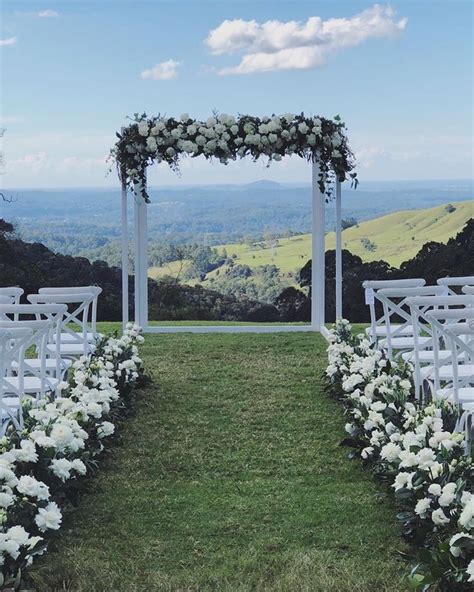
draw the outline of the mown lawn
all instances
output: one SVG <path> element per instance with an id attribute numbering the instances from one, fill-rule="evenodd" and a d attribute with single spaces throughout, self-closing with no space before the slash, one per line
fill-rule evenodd
<path id="1" fill-rule="evenodd" d="M 407 566 L 396 556 L 402 545 L 390 502 L 359 463 L 347 459 L 347 451 L 339 446 L 345 424 L 340 407 L 323 393 L 320 378 L 325 362 L 323 338 L 313 334 L 225 334 L 203 335 L 180 334 L 147 336 L 142 352 L 155 382 L 139 395 L 136 414 L 124 427 L 120 444 L 105 462 L 76 510 L 68 515 L 54 550 L 38 562 L 32 575 L 40 592 L 67 590 L 77 592 L 187 591 L 376 592 L 404 590 L 403 577 Z"/>

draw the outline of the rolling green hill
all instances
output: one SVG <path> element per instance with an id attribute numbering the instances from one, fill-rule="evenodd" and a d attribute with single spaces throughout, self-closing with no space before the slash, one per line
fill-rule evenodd
<path id="1" fill-rule="evenodd" d="M 453 209 L 445 205 L 427 209 L 401 211 L 361 223 L 343 231 L 343 247 L 367 261 L 382 259 L 397 267 L 404 261 L 413 257 L 425 243 L 430 241 L 445 242 L 459 232 L 467 221 L 474 216 L 474 201 L 452 202 Z M 221 252 L 226 251 L 228 256 L 233 258 L 235 264 L 253 267 L 268 265 L 276 265 L 283 274 L 290 274 L 300 269 L 311 256 L 311 234 L 301 235 L 250 244 L 232 243 L 215 247 Z M 178 262 L 172 262 L 162 267 L 149 268 L 149 276 L 156 278 L 168 275 L 176 277 L 182 264 Z M 333 232 L 326 235 L 326 245 L 329 250 L 335 247 L 335 236 Z M 208 280 L 216 275 L 215 271 L 207 274 Z M 187 283 L 194 283 L 198 280 L 192 280 Z"/>

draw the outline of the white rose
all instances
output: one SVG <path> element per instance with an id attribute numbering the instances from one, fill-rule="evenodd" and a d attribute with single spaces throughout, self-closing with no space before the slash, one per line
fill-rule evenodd
<path id="1" fill-rule="evenodd" d="M 53 459 L 50 464 L 51 469 L 54 475 L 58 477 L 63 482 L 70 478 L 70 472 L 72 465 L 70 461 L 64 458 L 58 459 Z"/>
<path id="2" fill-rule="evenodd" d="M 442 526 L 448 524 L 451 520 L 446 516 L 441 508 L 438 509 L 434 511 L 433 510 L 431 517 L 434 524 Z"/>
<path id="3" fill-rule="evenodd" d="M 77 473 L 81 475 L 85 475 L 87 471 L 86 464 L 85 466 L 84 462 L 79 459 L 74 459 L 71 464 L 72 469 Z"/>
<path id="4" fill-rule="evenodd" d="M 462 532 L 457 534 L 453 535 L 449 542 L 450 548 L 450 553 L 455 557 L 460 557 L 462 554 L 462 548 L 454 544 L 460 539 L 465 538 L 473 540 L 474 538 L 473 536 L 467 533 Z"/>
<path id="5" fill-rule="evenodd" d="M 440 496 L 442 491 L 441 486 L 438 484 L 431 484 L 428 488 L 428 493 L 435 496 Z"/>
<path id="6" fill-rule="evenodd" d="M 39 500 L 45 500 L 49 499 L 49 488 L 42 482 L 38 481 L 33 477 L 25 475 L 20 477 L 18 481 L 17 488 L 19 492 L 29 496 L 34 497 Z"/>
<path id="7" fill-rule="evenodd" d="M 188 113 L 185 113 L 181 114 L 180 118 L 182 122 L 185 122 L 189 120 L 189 115 Z"/>
<path id="8" fill-rule="evenodd" d="M 148 150 L 152 152 L 156 151 L 157 147 L 157 144 L 155 139 L 153 136 L 149 136 L 146 141 Z"/>
<path id="9" fill-rule="evenodd" d="M 415 507 L 415 513 L 421 517 L 421 518 L 425 518 L 430 507 L 431 503 L 431 499 L 427 498 L 421 498 L 417 503 Z"/>
<path id="10" fill-rule="evenodd" d="M 58 530 L 60 527 L 62 519 L 62 516 L 58 506 L 55 502 L 51 502 L 44 508 L 40 508 L 35 518 L 35 522 L 39 529 L 44 532 L 44 531 L 49 529 L 54 530 Z"/>
<path id="11" fill-rule="evenodd" d="M 468 580 L 470 582 L 474 582 L 474 559 L 472 560 L 471 560 L 466 570 L 466 574 L 470 576 Z"/>
<path id="12" fill-rule="evenodd" d="M 138 131 L 140 135 L 145 137 L 148 136 L 149 132 L 149 126 L 147 121 L 144 120 L 140 122 L 138 126 Z"/>
<path id="13" fill-rule="evenodd" d="M 113 423 L 106 421 L 105 421 L 99 426 L 98 430 L 98 434 L 99 438 L 101 438 L 109 436 L 113 434 L 115 430 L 115 427 Z"/>
<path id="14" fill-rule="evenodd" d="M 306 123 L 304 122 L 303 122 L 298 125 L 298 129 L 300 133 L 305 134 L 307 133 L 309 129 Z"/>
<path id="15" fill-rule="evenodd" d="M 450 505 L 454 501 L 456 494 L 456 483 L 450 482 L 445 485 L 442 489 L 442 492 L 438 500 L 439 505 L 445 507 Z"/>
<path id="16" fill-rule="evenodd" d="M 7 533 L 10 539 L 17 543 L 19 545 L 26 545 L 29 539 L 29 535 L 25 529 L 21 526 L 17 525 L 9 528 Z"/>
<path id="17" fill-rule="evenodd" d="M 2 492 L 0 492 L 0 507 L 3 508 L 8 508 L 14 501 L 14 497 L 8 493 Z"/>

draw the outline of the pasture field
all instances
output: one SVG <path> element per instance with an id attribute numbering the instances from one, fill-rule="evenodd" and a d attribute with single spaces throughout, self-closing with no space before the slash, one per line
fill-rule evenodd
<path id="1" fill-rule="evenodd" d="M 447 212 L 447 204 L 427 209 L 401 211 L 364 222 L 343 231 L 343 247 L 366 261 L 384 260 L 397 268 L 402 262 L 414 257 L 424 244 L 431 241 L 446 242 L 457 234 L 468 220 L 474 216 L 474 201 L 464 201 L 451 203 L 455 210 L 451 212 Z M 264 241 L 252 244 L 232 243 L 215 247 L 221 252 L 226 251 L 227 255 L 234 258 L 234 264 L 254 267 L 266 265 L 276 265 L 282 274 L 295 274 L 311 257 L 311 234 L 303 234 L 296 236 L 276 239 L 271 245 Z M 149 271 L 150 277 L 159 278 L 167 275 L 174 278 L 190 264 L 174 261 L 162 267 L 152 267 Z M 335 249 L 335 236 L 333 231 L 326 235 L 326 249 Z M 216 270 L 206 275 L 206 280 L 216 276 Z M 185 282 L 192 285 L 198 282 L 197 277 Z M 225 273 L 226 265 L 220 268 L 220 274 Z"/>

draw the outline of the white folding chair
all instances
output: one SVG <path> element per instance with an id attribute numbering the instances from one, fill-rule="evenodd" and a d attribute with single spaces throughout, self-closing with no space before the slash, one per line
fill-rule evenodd
<path id="1" fill-rule="evenodd" d="M 2 297 L 1 302 L 16 304 L 20 303 L 20 299 L 24 292 L 23 288 L 15 287 L 0 287 L 0 297 Z"/>
<path id="2" fill-rule="evenodd" d="M 6 382 L 6 378 L 10 371 L 13 360 L 20 360 L 20 364 L 25 355 L 26 349 L 33 333 L 32 329 L 24 328 L 15 328 L 10 331 L 0 330 L 0 402 L 1 424 L 0 434 L 3 436 L 11 422 L 16 430 L 21 430 L 23 424 L 21 410 L 21 401 L 24 396 L 23 393 L 17 394 L 11 392 L 11 386 Z"/>
<path id="3" fill-rule="evenodd" d="M 377 297 L 382 304 L 387 330 L 386 338 L 379 340 L 379 347 L 387 351 L 389 359 L 400 356 L 405 352 L 412 352 L 415 348 L 415 338 L 410 307 L 408 301 L 410 297 L 419 296 L 440 296 L 446 293 L 446 288 L 441 286 L 422 286 L 418 287 L 408 287 L 386 288 L 382 289 L 377 292 Z M 429 337 L 417 334 L 417 341 L 418 347 L 429 341 Z M 400 322 L 395 327 L 392 321 L 394 317 Z"/>
<path id="4" fill-rule="evenodd" d="M 35 343 L 38 333 L 39 327 L 14 326 L 16 327 L 9 327 L 8 331 L 0 329 L 0 391 L 1 399 L 0 403 L 1 413 L 1 432 L 3 436 L 11 423 L 16 430 L 21 430 L 23 425 L 22 402 L 26 397 L 35 398 L 41 395 L 41 387 L 37 384 L 32 392 L 26 393 L 26 389 L 20 378 L 17 382 L 12 379 L 12 370 L 13 362 L 17 362 L 17 377 L 24 377 L 23 364 L 27 349 Z M 30 321 L 34 323 L 48 323 L 48 321 Z"/>
<path id="5" fill-rule="evenodd" d="M 62 358 L 75 358 L 92 353 L 95 349 L 95 345 L 86 339 L 91 328 L 88 323 L 89 312 L 94 296 L 91 292 L 88 293 L 64 294 L 31 294 L 26 297 L 32 304 L 63 304 L 68 305 L 68 309 L 63 318 L 60 336 L 55 337 L 59 340 L 59 353 Z M 47 347 L 52 354 L 58 349 L 58 344 L 53 340 Z M 67 342 L 62 339 L 67 337 Z"/>
<path id="6" fill-rule="evenodd" d="M 385 323 L 385 318 L 381 305 L 377 306 L 378 299 L 377 294 L 379 290 L 389 288 L 397 288 L 420 287 L 425 285 L 425 280 L 421 278 L 413 279 L 389 280 L 367 280 L 362 283 L 365 293 L 365 302 L 369 307 L 370 312 L 371 326 L 365 331 L 372 341 L 377 342 L 379 338 L 385 338 L 387 334 L 387 327 Z M 412 331 L 409 325 L 400 330 L 407 334 L 411 334 Z M 399 328 L 399 325 L 395 324 L 392 327 L 393 330 Z M 379 308 L 381 314 L 377 316 L 377 308 Z"/>
<path id="7" fill-rule="evenodd" d="M 440 337 L 437 332 L 433 334 L 433 319 L 437 319 L 438 323 L 451 324 L 467 327 L 468 323 L 474 318 L 474 297 L 462 296 L 421 296 L 408 298 L 414 329 L 414 351 L 402 354 L 403 358 L 412 362 L 414 366 L 414 379 L 416 395 L 421 399 L 423 394 L 427 389 L 422 386 L 429 386 L 431 391 L 439 387 L 441 382 L 452 382 L 457 372 L 459 378 L 467 380 L 474 374 L 474 366 L 465 360 L 459 368 L 453 368 L 452 352 L 443 341 L 439 342 Z M 422 334 L 430 338 L 422 344 L 419 343 L 419 338 Z"/>
<path id="8" fill-rule="evenodd" d="M 448 288 L 448 293 L 453 295 L 458 294 L 461 289 L 465 286 L 469 286 L 474 287 L 474 276 L 470 276 L 452 277 L 447 276 L 437 280 L 437 284 L 444 286 Z"/>
<path id="9" fill-rule="evenodd" d="M 40 355 L 25 359 L 24 370 L 26 375 L 41 377 L 42 372 L 46 374 L 46 376 L 56 378 L 58 382 L 64 379 L 65 374 L 73 362 L 69 359 L 65 359 L 61 358 L 58 336 L 61 334 L 62 326 L 62 320 L 67 311 L 67 306 L 63 304 L 0 304 L 0 326 L 8 330 L 20 321 L 28 321 L 33 317 L 38 321 L 46 320 L 52 323 L 51 330 L 47 337 L 46 346 L 44 352 L 44 356 Z M 56 343 L 56 338 L 58 345 L 53 349 L 46 347 L 51 342 Z M 13 367 L 15 370 L 15 363 Z"/>
<path id="10" fill-rule="evenodd" d="M 474 365 L 474 324 L 470 322 L 441 324 L 439 314 L 428 313 L 428 317 L 432 323 L 433 335 L 440 335 L 451 352 L 454 375 L 450 385 L 439 388 L 435 384 L 434 393 L 434 398 L 449 401 L 457 405 L 460 411 L 460 416 L 455 429 L 459 431 L 465 431 L 466 448 L 469 452 L 472 438 L 472 422 L 474 415 L 474 376 L 472 375 L 468 378 L 460 376 L 458 370 L 466 364 Z M 439 376 L 437 375 L 435 381 L 439 383 Z"/>
<path id="11" fill-rule="evenodd" d="M 49 294 L 53 295 L 70 294 L 86 294 L 91 293 L 93 296 L 91 311 L 91 331 L 87 331 L 87 340 L 92 343 L 93 343 L 99 338 L 103 336 L 97 332 L 97 315 L 98 299 L 103 290 L 98 286 L 77 286 L 75 287 L 43 287 L 38 290 L 38 294 Z M 71 337 L 68 333 L 64 333 L 60 339 L 65 343 L 71 342 Z"/>
<path id="12" fill-rule="evenodd" d="M 21 342 L 21 350 L 17 347 L 12 349 L 12 353 L 18 353 L 18 359 L 12 357 L 6 374 L 3 378 L 4 384 L 4 389 L 19 397 L 25 394 L 37 398 L 43 398 L 47 392 L 54 392 L 58 385 L 59 379 L 46 373 L 46 350 L 53 324 L 51 320 L 21 320 L 19 321 L 0 321 L 0 329 L 6 330 L 15 336 L 15 329 L 28 329 L 32 331 L 25 345 Z M 25 355 L 30 347 L 35 347 L 36 357 L 40 360 L 39 367 L 35 368 L 29 367 Z"/>

